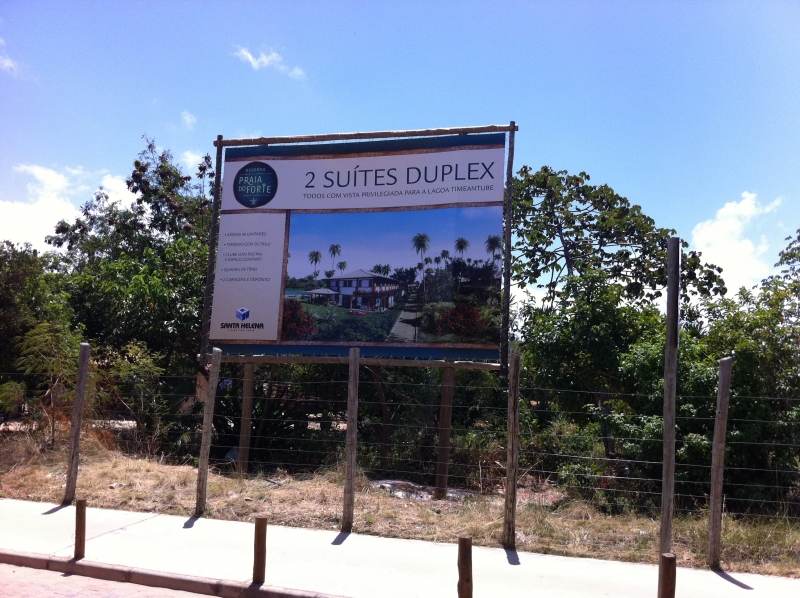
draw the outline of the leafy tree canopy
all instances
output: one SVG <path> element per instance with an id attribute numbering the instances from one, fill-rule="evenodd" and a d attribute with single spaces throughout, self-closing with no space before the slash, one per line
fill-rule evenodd
<path id="1" fill-rule="evenodd" d="M 535 285 L 546 290 L 546 302 L 552 303 L 562 289 L 567 276 L 578 276 L 591 271 L 603 271 L 610 282 L 622 285 L 625 298 L 637 302 L 648 302 L 661 296 L 667 277 L 667 239 L 676 233 L 670 229 L 656 227 L 653 220 L 607 185 L 589 185 L 589 175 L 584 172 L 574 175 L 545 166 L 535 173 L 525 165 L 514 182 L 513 215 L 516 239 L 513 249 L 516 254 L 513 275 L 521 285 Z M 719 267 L 702 263 L 700 253 L 693 251 L 682 251 L 682 293 L 684 302 L 697 295 L 724 295 L 726 291 Z"/>

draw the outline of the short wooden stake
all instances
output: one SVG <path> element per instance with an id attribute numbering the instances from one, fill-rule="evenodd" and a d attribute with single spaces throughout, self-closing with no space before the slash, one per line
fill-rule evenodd
<path id="1" fill-rule="evenodd" d="M 472 598 L 473 594 L 472 563 L 472 537 L 464 536 L 460 536 L 458 542 L 458 559 L 457 564 L 459 577 L 457 587 L 458 598 Z"/>
<path id="2" fill-rule="evenodd" d="M 265 582 L 266 559 L 266 547 L 267 521 L 267 517 L 255 517 L 254 561 L 253 570 L 253 583 L 262 584 Z"/>
<path id="3" fill-rule="evenodd" d="M 674 598 L 676 589 L 676 556 L 672 553 L 662 553 L 660 556 L 658 585 L 658 598 Z"/>
<path id="4" fill-rule="evenodd" d="M 75 560 L 81 559 L 85 557 L 86 523 L 86 499 L 77 499 L 76 504 L 75 537 L 74 556 Z"/>
<path id="5" fill-rule="evenodd" d="M 221 357 L 221 349 L 214 347 L 212 356 L 207 395 L 205 401 L 203 415 L 203 426 L 198 468 L 195 516 L 200 516 L 204 513 L 206 505 L 209 458 L 212 433 L 214 408 L 216 391 L 218 386 Z"/>
<path id="6" fill-rule="evenodd" d="M 709 543 L 707 559 L 707 563 L 711 568 L 716 569 L 720 567 L 722 519 L 722 509 L 725 443 L 729 402 L 732 367 L 732 357 L 719 360 L 719 375 L 717 405 L 712 451 L 711 488 L 709 511 Z"/>
<path id="7" fill-rule="evenodd" d="M 254 363 L 244 363 L 244 371 L 242 393 L 242 414 L 240 424 L 240 440 L 237 467 L 238 473 L 246 473 L 248 472 L 251 431 L 252 407 L 254 384 Z"/>
<path id="8" fill-rule="evenodd" d="M 80 346 L 79 361 L 76 388 L 73 403 L 73 407 L 69 446 L 69 453 L 65 493 L 61 504 L 71 504 L 75 497 L 77 485 L 80 448 L 80 435 L 85 394 L 88 377 L 88 369 L 90 353 L 90 345 L 82 342 Z"/>
<path id="9" fill-rule="evenodd" d="M 443 371 L 442 402 L 440 409 L 438 442 L 436 486 L 433 495 L 433 499 L 441 500 L 446 498 L 447 494 L 450 452 L 450 441 L 452 417 L 452 406 L 454 390 L 454 381 L 455 369 L 447 366 Z"/>
<path id="10" fill-rule="evenodd" d="M 677 237 L 670 237 L 668 241 L 667 327 L 666 334 L 664 376 L 663 431 L 662 481 L 661 500 L 660 543 L 659 553 L 670 553 L 672 546 L 672 533 L 673 525 L 676 446 L 675 440 L 678 336 L 679 330 L 679 311 L 681 240 Z"/>
<path id="11" fill-rule="evenodd" d="M 352 531 L 354 515 L 356 464 L 358 409 L 359 359 L 359 348 L 351 348 L 349 354 L 349 370 L 347 416 L 345 480 L 341 531 L 348 533 Z"/>
<path id="12" fill-rule="evenodd" d="M 507 453 L 506 480 L 503 533 L 502 538 L 502 545 L 507 549 L 515 549 L 516 534 L 515 525 L 517 497 L 518 468 L 519 454 L 519 413 L 520 371 L 521 367 L 519 354 L 512 352 L 509 361 L 509 377 L 507 427 Z"/>

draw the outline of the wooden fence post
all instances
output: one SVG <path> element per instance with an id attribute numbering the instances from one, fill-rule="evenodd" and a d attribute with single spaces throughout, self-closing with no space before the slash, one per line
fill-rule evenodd
<path id="1" fill-rule="evenodd" d="M 86 499 L 78 499 L 76 502 L 76 521 L 75 534 L 74 557 L 75 560 L 81 559 L 85 557 L 86 525 Z"/>
<path id="2" fill-rule="evenodd" d="M 509 359 L 509 376 L 507 426 L 507 453 L 506 480 L 503 533 L 502 538 L 502 545 L 507 549 L 515 549 L 516 532 L 515 527 L 517 495 L 519 449 L 519 406 L 520 384 L 520 354 L 512 352 Z"/>
<path id="3" fill-rule="evenodd" d="M 256 584 L 263 584 L 265 581 L 266 559 L 266 547 L 267 521 L 267 517 L 255 517 L 255 524 L 254 555 L 253 576 L 252 581 Z"/>
<path id="4" fill-rule="evenodd" d="M 717 405 L 712 451 L 711 488 L 709 512 L 709 541 L 707 563 L 711 568 L 716 569 L 720 567 L 720 563 L 722 520 L 722 508 L 725 443 L 732 368 L 732 358 L 728 357 L 719 360 L 719 375 Z"/>
<path id="5" fill-rule="evenodd" d="M 457 562 L 459 578 L 457 585 L 457 590 L 458 598 L 473 598 L 472 561 L 472 537 L 461 536 L 458 540 L 458 558 Z"/>
<path id="6" fill-rule="evenodd" d="M 660 554 L 671 553 L 674 501 L 675 445 L 675 430 L 679 309 L 679 292 L 681 243 L 679 237 L 671 237 L 668 241 L 667 329 L 666 334 L 664 377 L 663 440 L 661 511 L 660 534 Z"/>
<path id="7" fill-rule="evenodd" d="M 254 363 L 244 363 L 244 369 L 242 395 L 242 414 L 240 422 L 240 439 L 237 466 L 238 473 L 248 473 L 251 432 L 252 407 L 254 384 Z"/>
<path id="8" fill-rule="evenodd" d="M 351 348 L 349 354 L 349 374 L 347 412 L 345 482 L 344 489 L 341 531 L 348 533 L 352 531 L 354 512 L 354 502 L 356 466 L 358 407 L 359 363 L 359 348 Z"/>
<path id="9" fill-rule="evenodd" d="M 66 487 L 62 504 L 71 504 L 74 499 L 77 486 L 78 471 L 80 450 L 80 435 L 85 393 L 87 383 L 90 352 L 90 345 L 86 343 L 80 343 L 79 363 L 75 393 L 73 403 L 73 408 L 70 435 Z"/>
<path id="10" fill-rule="evenodd" d="M 446 498 L 447 494 L 450 452 L 450 443 L 455 370 L 452 366 L 443 368 L 442 403 L 440 409 L 438 442 L 436 486 L 433 495 L 433 499 L 441 500 Z"/>
<path id="11" fill-rule="evenodd" d="M 213 350 L 207 396 L 204 404 L 202 438 L 198 466 L 195 516 L 199 517 L 204 513 L 206 504 L 209 457 L 212 433 L 215 397 L 218 386 L 221 357 L 221 350 L 215 347 Z"/>
<path id="12" fill-rule="evenodd" d="M 676 556 L 672 553 L 662 553 L 660 556 L 659 567 L 658 590 L 658 598 L 674 598 L 676 589 Z"/>

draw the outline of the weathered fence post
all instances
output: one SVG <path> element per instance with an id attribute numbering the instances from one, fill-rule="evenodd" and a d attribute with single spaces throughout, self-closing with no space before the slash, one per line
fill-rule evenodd
<path id="1" fill-rule="evenodd" d="M 712 451 L 711 488 L 709 511 L 709 541 L 707 563 L 710 567 L 716 569 L 720 567 L 720 563 L 722 520 L 722 508 L 724 465 L 724 456 L 732 367 L 732 358 L 728 357 L 719 360 L 719 375 L 717 405 Z"/>
<path id="2" fill-rule="evenodd" d="M 519 450 L 519 406 L 520 384 L 520 354 L 512 352 L 509 359 L 509 376 L 507 426 L 507 450 L 506 483 L 502 545 L 508 549 L 515 549 L 516 533 L 515 529 L 517 494 Z"/>
<path id="3" fill-rule="evenodd" d="M 263 584 L 265 581 L 266 559 L 266 547 L 267 521 L 267 517 L 255 517 L 255 524 L 254 555 L 253 576 L 252 581 L 256 584 Z"/>
<path id="4" fill-rule="evenodd" d="M 240 422 L 240 439 L 237 466 L 238 473 L 248 473 L 251 432 L 252 406 L 254 385 L 254 363 L 244 363 L 244 369 L 242 395 L 242 414 Z"/>
<path id="5" fill-rule="evenodd" d="M 439 500 L 445 499 L 447 494 L 450 452 L 450 443 L 455 369 L 451 367 L 444 367 L 443 371 L 442 402 L 440 409 L 438 441 L 436 487 L 432 498 Z"/>
<path id="6" fill-rule="evenodd" d="M 345 480 L 343 502 L 343 510 L 341 532 L 352 532 L 354 513 L 354 502 L 356 466 L 358 407 L 359 361 L 359 348 L 351 348 L 349 354 L 349 369 L 347 415 Z"/>
<path id="7" fill-rule="evenodd" d="M 62 504 L 71 504 L 75 497 L 77 484 L 80 450 L 80 435 L 85 393 L 87 383 L 90 352 L 90 345 L 86 343 L 80 343 L 79 363 L 75 393 L 73 403 L 73 408 L 70 435 L 66 487 Z"/>
<path id="8" fill-rule="evenodd" d="M 198 465 L 197 484 L 195 516 L 199 517 L 204 513 L 206 505 L 207 487 L 210 449 L 212 433 L 215 398 L 218 385 L 221 359 L 221 350 L 215 347 L 213 350 L 207 395 L 204 403 L 202 438 Z"/>
<path id="9" fill-rule="evenodd" d="M 85 557 L 86 525 L 86 499 L 78 499 L 76 502 L 76 508 L 74 558 L 76 560 L 81 559 Z"/>
<path id="10" fill-rule="evenodd" d="M 660 556 L 659 567 L 658 590 L 658 598 L 674 598 L 676 589 L 676 556 L 672 553 L 662 553 Z"/>
<path id="11" fill-rule="evenodd" d="M 660 554 L 671 553 L 674 501 L 675 447 L 675 430 L 679 309 L 679 292 L 681 243 L 679 238 L 671 237 L 668 241 L 667 327 L 666 336 L 664 376 L 663 437 L 662 480 L 660 537 Z"/>
<path id="12" fill-rule="evenodd" d="M 458 540 L 458 558 L 457 562 L 459 579 L 458 578 L 457 589 L 458 598 L 472 598 L 473 594 L 472 563 L 472 537 L 461 536 Z"/>

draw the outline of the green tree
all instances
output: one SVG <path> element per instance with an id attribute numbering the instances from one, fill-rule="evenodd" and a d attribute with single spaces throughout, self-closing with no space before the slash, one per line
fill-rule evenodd
<path id="1" fill-rule="evenodd" d="M 337 267 L 343 275 L 347 267 L 347 262 L 345 261 L 341 261 L 337 263 Z"/>
<path id="2" fill-rule="evenodd" d="M 567 171 L 556 171 L 546 165 L 536 172 L 525 165 L 514 180 L 513 218 L 516 242 L 513 276 L 522 285 L 533 285 L 546 290 L 545 302 L 552 304 L 567 277 L 595 270 L 605 272 L 610 282 L 622 284 L 627 300 L 650 301 L 660 296 L 666 284 L 666 248 L 668 238 L 675 234 L 674 230 L 656 227 L 654 221 L 607 185 L 589 185 L 589 174 L 570 175 Z M 724 295 L 726 291 L 718 266 L 702 263 L 698 252 L 684 250 L 682 260 L 682 291 L 684 303 L 688 303 L 692 296 Z"/>

